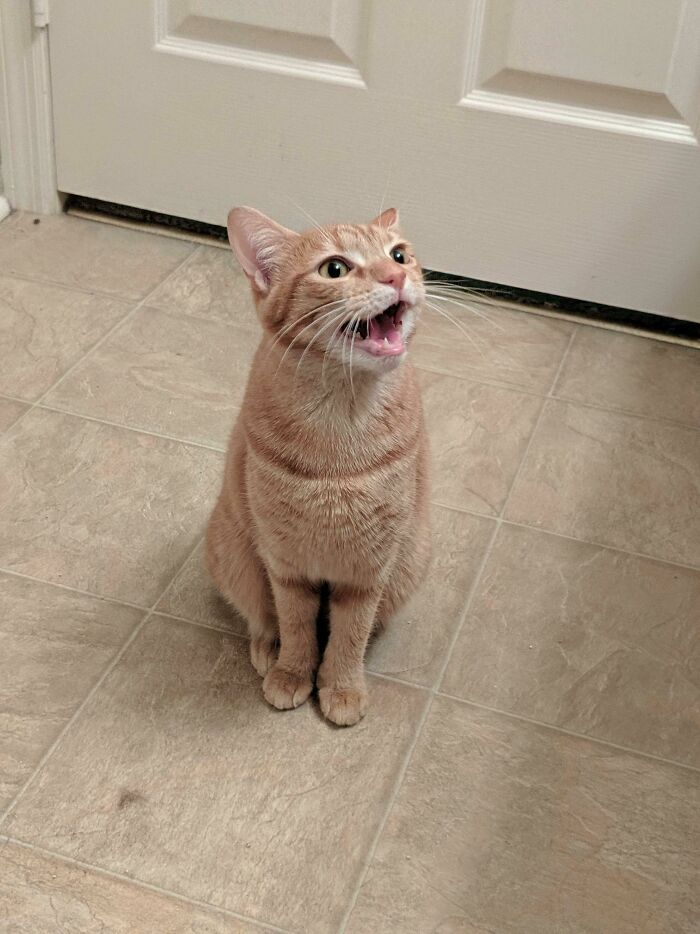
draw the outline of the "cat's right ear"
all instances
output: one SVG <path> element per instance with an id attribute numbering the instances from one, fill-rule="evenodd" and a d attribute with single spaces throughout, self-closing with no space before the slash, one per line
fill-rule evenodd
<path id="1" fill-rule="evenodd" d="M 244 271 L 257 291 L 264 294 L 268 292 L 274 278 L 290 247 L 299 235 L 277 223 L 262 213 L 250 207 L 236 207 L 229 212 L 227 222 L 229 242 Z"/>

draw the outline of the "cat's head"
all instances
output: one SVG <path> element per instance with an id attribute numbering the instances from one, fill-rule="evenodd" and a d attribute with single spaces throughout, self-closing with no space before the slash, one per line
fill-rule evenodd
<path id="1" fill-rule="evenodd" d="M 398 365 L 404 357 L 416 324 L 417 313 L 424 300 L 423 273 L 410 245 L 400 231 L 397 210 L 387 209 L 367 225 L 331 225 L 297 233 L 281 226 L 251 207 L 233 208 L 228 217 L 229 240 L 251 284 L 261 323 L 283 349 L 291 347 L 296 357 L 305 352 L 307 359 L 329 358 L 352 368 L 380 373 Z"/>

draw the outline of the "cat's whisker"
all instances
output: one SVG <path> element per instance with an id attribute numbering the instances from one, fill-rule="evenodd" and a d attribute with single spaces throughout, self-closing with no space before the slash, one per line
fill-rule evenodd
<path id="1" fill-rule="evenodd" d="M 355 316 L 353 315 L 348 326 L 344 328 L 342 340 L 341 353 L 341 358 L 344 378 L 347 378 L 347 365 L 346 350 L 349 332 L 351 323 Z"/>
<path id="2" fill-rule="evenodd" d="M 381 216 L 383 209 L 390 182 L 391 176 L 391 171 L 387 172 L 387 177 L 379 208 L 378 215 L 376 216 Z"/>
<path id="3" fill-rule="evenodd" d="M 303 362 L 306 355 L 314 343 L 327 328 L 331 327 L 339 322 L 342 326 L 342 322 L 345 317 L 345 311 L 343 308 L 340 312 L 336 311 L 334 317 L 323 325 L 311 339 L 304 349 L 298 362 L 295 370 L 294 383 L 295 385 L 298 376 L 299 370 Z"/>
<path id="4" fill-rule="evenodd" d="M 315 307 L 306 312 L 302 315 L 291 322 L 279 331 L 268 349 L 267 356 L 271 352 L 281 339 L 285 335 L 302 321 L 322 310 L 326 309 L 342 304 L 345 299 L 338 299 Z"/>
<path id="5" fill-rule="evenodd" d="M 355 395 L 353 377 L 353 357 L 354 343 L 357 336 L 357 332 L 355 328 L 361 316 L 359 311 L 353 318 L 347 329 L 352 330 L 352 336 L 350 344 L 349 366 L 351 390 L 353 400 L 355 399 Z"/>
<path id="6" fill-rule="evenodd" d="M 312 321 L 299 331 L 294 337 L 283 353 L 277 368 L 276 375 L 282 366 L 287 356 L 302 335 L 316 325 L 337 314 L 344 314 L 344 309 L 331 309 Z"/>
<path id="7" fill-rule="evenodd" d="M 295 337 L 291 343 L 306 330 L 319 320 L 323 320 L 338 310 L 338 306 L 342 306 L 346 303 L 344 299 L 339 299 L 331 302 L 325 303 L 314 308 L 295 319 L 279 331 L 271 348 L 275 346 L 281 338 L 287 334 L 302 321 L 314 315 L 318 316 L 303 328 Z M 317 312 L 326 309 L 324 313 L 319 316 Z"/>
<path id="8" fill-rule="evenodd" d="M 424 282 L 425 290 L 434 293 L 454 297 L 461 300 L 468 299 L 485 306 L 490 307 L 502 307 L 504 301 L 508 300 L 509 297 L 507 293 L 503 293 L 503 298 L 494 295 L 492 291 L 488 290 L 481 290 L 477 288 L 471 288 L 455 286 L 449 283 L 443 283 L 432 280 Z"/>
<path id="9" fill-rule="evenodd" d="M 444 294 L 431 291 L 427 291 L 426 294 L 430 297 L 434 299 L 451 303 L 471 311 L 478 317 L 491 323 L 489 318 L 475 309 L 467 300 L 446 296 Z"/>
<path id="10" fill-rule="evenodd" d="M 477 352 L 483 357 L 483 353 L 481 349 L 473 336 L 468 333 L 461 325 L 459 322 L 443 309 L 430 303 L 426 300 L 425 304 L 430 308 L 445 318 L 453 324 L 474 347 Z"/>
<path id="11" fill-rule="evenodd" d="M 331 352 L 334 348 L 340 335 L 337 333 L 343 328 L 343 320 L 341 320 L 335 329 L 329 340 L 326 350 L 324 353 L 324 358 L 321 375 L 322 381 L 325 386 L 325 376 L 327 363 Z"/>
<path id="12" fill-rule="evenodd" d="M 288 195 L 287 196 L 287 200 L 301 213 L 312 222 L 313 226 L 320 231 L 323 232 L 323 229 L 318 221 L 307 211 L 304 208 Z"/>
<path id="13" fill-rule="evenodd" d="M 436 285 L 448 290 L 453 290 L 462 293 L 483 295 L 485 299 L 493 295 L 500 295 L 509 296 L 512 294 L 510 290 L 504 288 L 500 289 L 486 286 L 476 286 L 467 284 L 468 280 L 459 280 L 435 278 L 437 277 L 424 278 L 424 286 Z"/>
<path id="14" fill-rule="evenodd" d="M 504 328 L 485 314 L 481 313 L 474 308 L 471 304 L 466 301 L 450 297 L 431 291 L 426 291 L 426 294 L 433 299 L 450 303 L 456 305 L 469 311 L 476 316 L 480 318 L 498 330 L 504 332 Z"/>
<path id="15" fill-rule="evenodd" d="M 503 310 L 503 302 L 499 302 L 488 299 L 481 295 L 470 295 L 458 290 L 426 289 L 427 294 L 434 298 L 438 298 L 444 301 L 450 301 L 463 307 L 471 309 L 476 315 L 480 314 L 495 327 L 497 326 L 488 313 L 491 311 L 497 313 Z"/>

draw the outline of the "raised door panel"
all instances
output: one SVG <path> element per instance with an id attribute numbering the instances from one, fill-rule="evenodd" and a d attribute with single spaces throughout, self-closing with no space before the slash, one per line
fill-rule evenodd
<path id="1" fill-rule="evenodd" d="M 463 105 L 530 116 L 696 145 L 700 110 L 700 17 L 697 4 L 678 0 L 554 0 L 474 0 Z"/>
<path id="2" fill-rule="evenodd" d="M 287 0 L 266 0 L 265 4 L 253 0 L 156 0 L 156 50 L 210 61 L 333 81 L 364 87 L 362 67 L 366 50 L 367 20 L 367 0 L 307 0 L 303 3 L 294 3 Z"/>

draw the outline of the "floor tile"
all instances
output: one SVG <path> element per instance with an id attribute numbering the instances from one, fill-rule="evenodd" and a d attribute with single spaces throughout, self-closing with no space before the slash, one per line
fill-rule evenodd
<path id="1" fill-rule="evenodd" d="M 122 301 L 103 296 L 70 290 L 62 287 L 0 276 L 0 356 L 2 363 L 0 370 L 0 392 L 34 401 L 43 393 L 103 335 L 127 313 L 131 306 Z"/>
<path id="2" fill-rule="evenodd" d="M 81 363 L 45 400 L 48 405 L 145 430 L 224 448 L 245 390 L 248 369 L 259 340 L 258 335 L 242 328 L 142 308 Z"/>
<path id="3" fill-rule="evenodd" d="M 149 299 L 149 305 L 167 311 L 182 313 L 230 324 L 248 327 L 258 333 L 260 329 L 251 294 L 249 282 L 230 250 L 213 247 L 200 247 L 185 264 L 163 283 Z"/>
<path id="4" fill-rule="evenodd" d="M 422 587 L 414 599 L 373 642 L 368 651 L 367 666 L 370 670 L 393 675 L 412 682 L 428 686 L 433 685 L 443 666 L 448 647 L 461 620 L 469 591 L 484 555 L 495 524 L 490 520 L 436 507 L 433 511 L 433 562 Z"/>
<path id="5" fill-rule="evenodd" d="M 700 768 L 700 573 L 527 529 L 504 525 L 499 533 L 454 650 L 443 687 L 447 693 Z"/>
<path id="6" fill-rule="evenodd" d="M 540 398 L 497 387 L 474 383 L 439 374 L 421 372 L 423 402 L 431 447 L 432 467 L 431 492 L 433 501 L 444 505 L 496 516 L 502 508 L 542 405 Z"/>
<path id="7" fill-rule="evenodd" d="M 218 594 L 205 568 L 203 543 L 197 549 L 188 560 L 157 605 L 157 611 L 196 622 L 219 627 L 244 636 L 248 634 L 247 623 Z"/>
<path id="8" fill-rule="evenodd" d="M 698 814 L 700 806 L 700 777 L 697 772 L 618 752 L 606 747 L 437 698 L 426 723 L 347 928 L 348 934 L 424 934 L 431 932 L 522 934 L 695 934 L 700 913 Z"/>
<path id="9" fill-rule="evenodd" d="M 20 402 L 9 399 L 0 398 L 0 432 L 4 431 L 8 428 L 27 410 L 28 406 Z"/>
<path id="10" fill-rule="evenodd" d="M 432 371 L 446 373 L 457 377 L 493 381 L 536 392 L 546 393 L 550 389 L 574 327 L 570 323 L 513 310 L 475 306 L 477 314 L 460 305 L 428 299 L 457 321 L 456 325 L 428 306 L 420 322 L 412 359 L 419 366 Z"/>
<path id="11" fill-rule="evenodd" d="M 273 711 L 262 699 L 259 679 L 248 663 L 246 640 L 186 623 L 151 618 L 10 816 L 6 831 L 14 836 L 121 873 L 127 870 L 136 878 L 248 916 L 311 933 L 336 931 L 425 702 L 423 693 L 395 683 L 372 681 L 369 713 L 355 728 L 340 730 L 325 723 L 310 702 L 291 712 Z"/>
<path id="12" fill-rule="evenodd" d="M 194 250 L 192 243 L 152 235 L 97 222 L 61 215 L 38 216 L 19 212 L 0 227 L 0 267 L 4 272 L 102 292 L 128 299 L 141 299 Z"/>
<path id="13" fill-rule="evenodd" d="M 139 611 L 44 584 L 0 573 L 0 751 L 0 812 L 8 805 L 89 691 L 111 658 L 123 643 L 142 615 Z"/>
<path id="14" fill-rule="evenodd" d="M 554 389 L 554 395 L 575 402 L 581 402 L 643 415 L 670 418 L 700 427 L 700 346 L 693 348 L 591 327 L 580 327 Z"/>
<path id="15" fill-rule="evenodd" d="M 547 403 L 505 513 L 507 518 L 580 539 L 616 547 L 691 566 L 700 566 L 700 432 L 692 429 L 553 401 Z"/>
<path id="16" fill-rule="evenodd" d="M 151 605 L 192 550 L 217 492 L 223 458 L 215 452 L 36 408 L 25 417 L 16 429 L 0 438 L 0 567 L 142 605 Z"/>
<path id="17" fill-rule="evenodd" d="M 263 934 L 261 928 L 128 882 L 7 841 L 0 845 L 0 930 L 13 934 L 109 934 L 214 934 Z"/>

